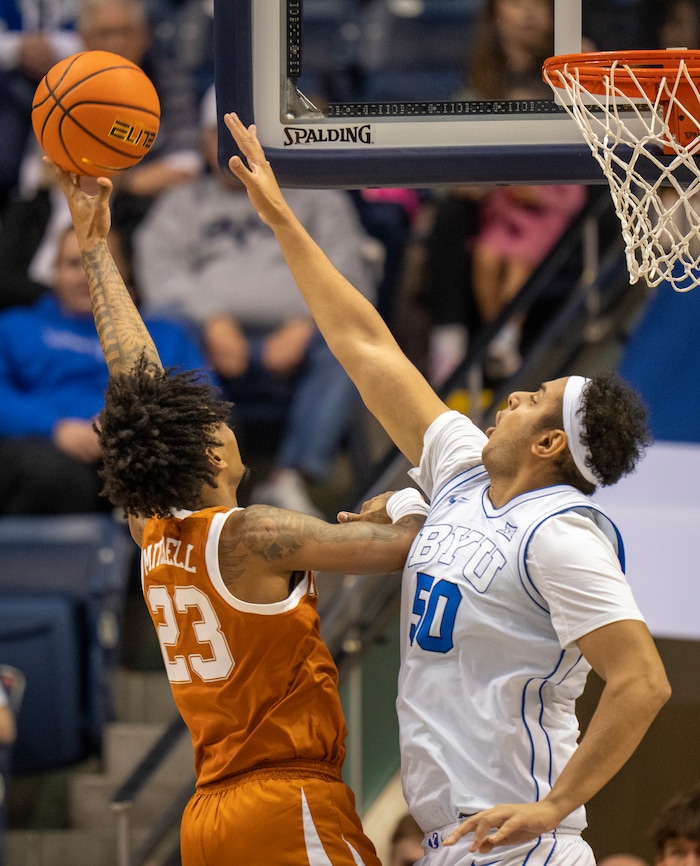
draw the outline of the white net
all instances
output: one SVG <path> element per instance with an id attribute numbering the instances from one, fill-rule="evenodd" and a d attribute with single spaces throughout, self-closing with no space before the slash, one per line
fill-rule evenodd
<path id="1" fill-rule="evenodd" d="M 631 284 L 643 277 L 651 288 L 667 280 L 677 292 L 688 291 L 700 285 L 700 168 L 694 159 L 700 148 L 700 95 L 684 60 L 680 58 L 677 70 L 655 82 L 651 94 L 649 81 L 641 79 L 644 73 L 618 60 L 612 61 L 593 84 L 591 75 L 581 75 L 579 64 L 566 63 L 560 68 L 544 68 L 544 78 L 555 91 L 565 91 L 569 98 L 562 96 L 563 106 L 579 127 L 608 182 L 618 218 L 621 223 Z M 678 123 L 685 124 L 682 134 L 678 133 Z M 688 138 L 687 144 L 679 144 L 678 138 Z"/>

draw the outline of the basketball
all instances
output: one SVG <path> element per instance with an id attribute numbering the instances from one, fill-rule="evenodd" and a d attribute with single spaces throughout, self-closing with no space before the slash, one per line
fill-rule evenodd
<path id="1" fill-rule="evenodd" d="M 160 102 L 154 85 L 140 67 L 121 56 L 110 52 L 95 50 L 78 53 L 55 64 L 40 82 L 35 92 L 32 105 L 32 126 L 38 142 L 48 157 L 61 168 L 78 175 L 109 176 L 134 166 L 148 153 L 156 137 L 160 122 Z"/>

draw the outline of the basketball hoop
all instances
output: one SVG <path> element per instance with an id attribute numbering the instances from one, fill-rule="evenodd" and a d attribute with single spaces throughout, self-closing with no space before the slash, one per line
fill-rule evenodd
<path id="1" fill-rule="evenodd" d="M 562 105 L 580 129 L 609 184 L 625 243 L 627 265 L 632 285 L 643 277 L 651 288 L 666 280 L 680 293 L 700 286 L 700 212 L 693 203 L 700 190 L 700 166 L 695 162 L 700 148 L 700 51 L 671 49 L 652 51 L 595 52 L 554 56 L 545 61 L 542 78 L 560 95 Z"/>

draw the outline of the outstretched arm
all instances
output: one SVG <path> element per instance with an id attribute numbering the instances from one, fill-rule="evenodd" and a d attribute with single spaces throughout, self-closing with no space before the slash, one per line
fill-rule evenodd
<path id="1" fill-rule="evenodd" d="M 82 253 L 83 264 L 88 277 L 94 318 L 101 345 L 110 374 L 129 373 L 143 354 L 150 364 L 161 366 L 157 350 L 115 263 L 107 244 L 107 237 L 111 224 L 109 202 L 113 184 L 106 178 L 98 178 L 98 194 L 90 195 L 81 188 L 81 178 L 53 166 L 55 174 L 66 197 Z"/>
<path id="2" fill-rule="evenodd" d="M 225 122 L 247 162 L 247 166 L 238 156 L 232 157 L 229 164 L 231 170 L 245 186 L 251 201 L 263 221 L 273 230 L 295 281 L 328 345 L 357 387 L 365 403 L 400 449 L 413 464 L 417 464 L 422 450 L 424 433 L 431 422 L 448 409 L 420 373 L 403 353 L 377 311 L 337 270 L 300 223 L 285 200 L 256 135 L 254 126 L 246 128 L 235 114 L 226 114 Z"/>

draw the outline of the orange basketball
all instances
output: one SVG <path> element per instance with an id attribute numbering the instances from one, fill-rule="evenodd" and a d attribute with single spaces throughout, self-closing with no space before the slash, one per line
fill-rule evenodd
<path id="1" fill-rule="evenodd" d="M 50 159 L 65 170 L 81 175 L 106 176 L 117 173 L 137 164 L 149 151 L 156 137 L 160 122 L 160 103 L 154 84 L 136 64 L 114 53 L 94 50 L 78 53 L 55 64 L 42 79 L 35 92 L 32 107 L 32 125 L 39 144 Z"/>

